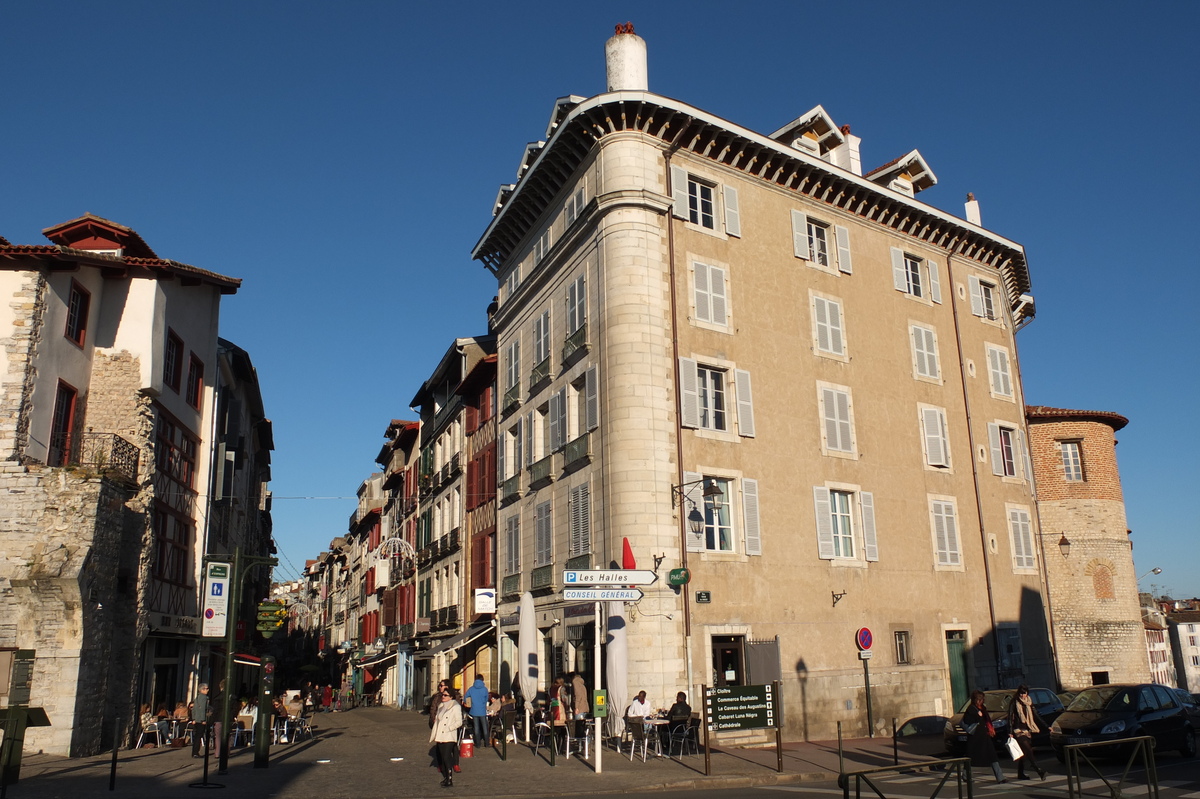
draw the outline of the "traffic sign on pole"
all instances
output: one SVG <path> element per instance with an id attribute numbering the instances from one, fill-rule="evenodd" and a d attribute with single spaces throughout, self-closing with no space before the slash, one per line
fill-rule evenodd
<path id="1" fill-rule="evenodd" d="M 203 603 L 201 637 L 218 638 L 226 635 L 226 625 L 228 618 L 229 599 L 228 595 L 231 578 L 231 563 L 209 562 L 206 568 L 205 594 Z"/>
<path id="2" fill-rule="evenodd" d="M 564 570 L 563 575 L 563 581 L 565 585 L 623 585 L 627 586 L 644 585 L 650 585 L 657 581 L 658 575 L 651 570 L 621 569 L 610 569 L 608 570 Z"/>
<path id="3" fill-rule="evenodd" d="M 643 592 L 637 588 L 598 588 L 563 588 L 563 598 L 567 601 L 637 601 L 643 598 Z"/>

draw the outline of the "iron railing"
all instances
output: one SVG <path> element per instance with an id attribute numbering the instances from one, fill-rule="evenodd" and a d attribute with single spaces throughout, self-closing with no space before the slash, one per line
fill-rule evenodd
<path id="1" fill-rule="evenodd" d="M 550 372 L 550 358 L 548 356 L 533 368 L 530 374 L 530 384 L 531 388 L 538 385 L 543 381 L 549 378 Z"/>
<path id="2" fill-rule="evenodd" d="M 547 456 L 533 463 L 530 468 L 530 477 L 531 485 L 537 485 L 552 480 L 552 454 Z"/>
<path id="3" fill-rule="evenodd" d="M 520 492 L 520 477 L 519 473 L 501 482 L 500 490 L 500 501 L 502 502 L 519 497 Z"/>
<path id="4" fill-rule="evenodd" d="M 1141 765 L 1146 780 L 1148 799 L 1159 799 L 1159 789 L 1154 752 L 1155 742 L 1153 735 L 1089 743 L 1069 744 L 1062 747 L 1067 769 L 1068 798 L 1083 797 L 1083 783 L 1082 766 L 1088 766 L 1104 784 L 1112 797 L 1120 797 L 1128 795 L 1123 789 L 1135 765 Z M 1128 755 L 1121 774 L 1113 781 L 1101 771 L 1090 755 L 1108 758 L 1115 752 L 1120 752 L 1122 747 L 1128 747 Z"/>
<path id="5" fill-rule="evenodd" d="M 590 433 L 584 433 L 573 440 L 567 443 L 564 450 L 565 466 L 571 466 L 582 461 L 589 460 L 591 456 L 590 437 Z"/>
<path id="6" fill-rule="evenodd" d="M 520 397 L 520 386 L 519 383 L 507 389 L 503 396 L 501 407 L 501 411 L 506 411 L 519 403 Z"/>
<path id="7" fill-rule="evenodd" d="M 591 568 L 591 553 L 586 553 L 569 558 L 566 562 L 565 570 L 587 570 Z"/>
<path id="8" fill-rule="evenodd" d="M 518 573 L 506 576 L 502 579 L 501 590 L 502 596 L 511 596 L 519 594 L 521 590 L 521 581 L 522 575 Z"/>
<path id="9" fill-rule="evenodd" d="M 563 360 L 565 364 L 576 352 L 587 348 L 587 327 L 585 322 L 573 333 L 565 340 L 563 348 Z"/>
<path id="10" fill-rule="evenodd" d="M 47 466 L 74 466 L 97 470 L 130 483 L 137 483 L 140 453 L 136 446 L 119 435 L 108 433 L 84 432 L 80 433 L 60 433 L 52 436 L 47 456 Z"/>
<path id="11" fill-rule="evenodd" d="M 970 758 L 951 758 L 940 760 L 918 761 L 900 765 L 870 769 L 854 772 L 842 772 L 838 778 L 838 783 L 843 793 L 843 799 L 861 799 L 864 786 L 881 799 L 888 799 L 887 794 L 881 789 L 891 787 L 877 779 L 881 777 L 909 772 L 919 768 L 928 768 L 932 773 L 941 772 L 941 778 L 933 788 L 930 799 L 935 799 L 947 782 L 954 778 L 958 799 L 973 799 L 974 794 Z M 911 793 L 912 785 L 906 783 L 903 787 Z"/>
<path id="12" fill-rule="evenodd" d="M 547 588 L 553 586 L 553 564 L 549 564 L 534 569 L 531 574 L 531 590 Z"/>

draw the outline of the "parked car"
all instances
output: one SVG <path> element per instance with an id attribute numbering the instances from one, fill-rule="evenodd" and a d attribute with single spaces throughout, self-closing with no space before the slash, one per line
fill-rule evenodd
<path id="1" fill-rule="evenodd" d="M 1007 715 L 1015 694 L 1015 689 L 984 691 L 984 706 L 992 719 L 996 733 L 993 742 L 998 751 L 1003 749 L 1008 737 Z M 1052 690 L 1041 688 L 1030 688 L 1030 697 L 1035 709 L 1046 725 L 1033 739 L 1034 746 L 1045 745 L 1049 739 L 1049 727 L 1063 710 L 1063 705 Z M 965 754 L 969 737 L 962 725 L 963 716 L 970 703 L 969 699 L 947 722 L 944 728 L 944 740 L 947 752 L 954 756 L 961 756 Z"/>
<path id="2" fill-rule="evenodd" d="M 1176 688 L 1173 691 L 1181 704 L 1184 708 L 1192 722 L 1193 730 L 1200 730 L 1200 705 L 1195 696 L 1184 689 Z"/>
<path id="3" fill-rule="evenodd" d="M 1079 694 L 1051 727 L 1050 742 L 1059 761 L 1065 761 L 1065 745 L 1115 741 L 1142 736 L 1153 736 L 1156 750 L 1178 750 L 1185 758 L 1196 755 L 1196 723 L 1173 690 L 1158 684 L 1111 684 L 1084 689 Z M 1132 746 L 1118 744 L 1111 749 L 1111 755 L 1120 756 L 1128 753 Z"/>
<path id="4" fill-rule="evenodd" d="M 1071 701 L 1078 695 L 1079 691 L 1077 690 L 1065 690 L 1057 694 L 1057 696 L 1065 708 L 1070 705 Z"/>

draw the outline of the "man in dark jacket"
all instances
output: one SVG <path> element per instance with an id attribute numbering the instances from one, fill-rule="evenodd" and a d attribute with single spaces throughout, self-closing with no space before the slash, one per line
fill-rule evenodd
<path id="1" fill-rule="evenodd" d="M 200 750 L 201 743 L 206 739 L 208 729 L 209 703 L 209 688 L 207 683 L 201 683 L 198 687 L 197 693 L 193 701 L 192 714 L 192 757 L 196 758 L 201 757 Z"/>

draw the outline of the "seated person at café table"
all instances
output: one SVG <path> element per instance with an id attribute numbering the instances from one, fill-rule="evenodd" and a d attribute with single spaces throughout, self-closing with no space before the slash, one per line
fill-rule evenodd
<path id="1" fill-rule="evenodd" d="M 641 690 L 630 704 L 625 715 L 629 718 L 643 718 L 652 715 L 653 711 L 651 706 L 647 699 L 647 691 Z"/>

